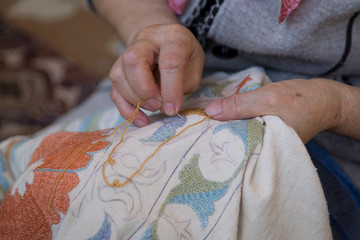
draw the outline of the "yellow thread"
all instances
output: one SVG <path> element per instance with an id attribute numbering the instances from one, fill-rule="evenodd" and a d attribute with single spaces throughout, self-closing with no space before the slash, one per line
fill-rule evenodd
<path id="1" fill-rule="evenodd" d="M 53 189 L 52 194 L 49 201 L 48 205 L 48 209 L 50 210 L 57 188 L 58 185 L 61 179 L 65 173 L 73 163 L 83 155 L 91 148 L 97 145 L 98 143 L 103 141 L 114 134 L 119 128 L 127 122 L 129 122 L 124 131 L 122 136 L 123 137 L 126 130 L 131 123 L 136 117 L 137 116 L 139 107 L 141 103 L 141 99 L 140 99 L 137 106 L 135 111 L 132 114 L 129 119 L 122 123 L 118 126 L 108 135 L 102 138 L 89 146 L 72 160 L 68 164 L 58 177 Z M 115 160 L 112 159 L 114 162 L 115 164 Z M 124 139 L 122 137 L 121 141 Z"/>
<path id="2" fill-rule="evenodd" d="M 108 158 L 108 163 L 112 165 L 115 164 L 115 160 L 111 158 L 109 160 Z"/>
<path id="3" fill-rule="evenodd" d="M 121 187 L 127 185 L 136 175 L 140 173 L 146 163 L 158 152 L 161 147 L 173 139 L 177 137 L 190 128 L 203 122 L 207 119 L 211 117 L 209 116 L 207 116 L 201 120 L 200 121 L 190 125 L 185 128 L 177 134 L 173 136 L 167 140 L 161 143 L 157 148 L 150 156 L 145 159 L 137 171 L 132 174 L 125 182 L 121 183 L 117 179 L 113 181 L 113 184 L 110 184 L 107 179 L 105 175 L 105 165 L 108 160 L 103 164 L 103 177 L 105 182 L 108 186 L 117 187 Z M 111 158 L 111 155 L 119 144 L 113 149 L 113 150 L 108 159 Z"/>
<path id="4" fill-rule="evenodd" d="M 133 122 L 136 117 L 138 113 L 138 110 L 140 105 L 141 99 L 140 100 L 135 111 L 133 113 L 131 117 L 129 118 L 127 126 L 123 129 L 121 140 L 116 145 L 111 152 L 108 158 L 104 163 L 102 166 L 102 175 L 104 180 L 107 185 L 112 186 L 118 185 L 118 179 L 116 183 L 115 181 L 111 185 L 107 180 L 107 179 L 105 175 L 105 169 L 106 163 L 113 165 L 115 164 L 115 160 L 112 158 L 111 158 L 113 154 L 119 145 L 123 142 L 124 136 L 125 133 L 130 124 Z"/>
<path id="5" fill-rule="evenodd" d="M 98 143 L 103 141 L 114 134 L 117 130 L 127 122 L 128 122 L 122 133 L 121 140 L 116 145 L 111 152 L 108 158 L 104 163 L 102 167 L 102 175 L 105 182 L 108 186 L 116 187 L 120 187 L 124 186 L 130 182 L 137 174 L 139 174 L 147 162 L 158 152 L 161 147 L 173 139 L 177 137 L 190 128 L 203 122 L 207 119 L 212 117 L 206 115 L 203 109 L 197 108 L 188 109 L 180 112 L 182 114 L 186 116 L 193 114 L 200 115 L 206 117 L 199 121 L 190 125 L 185 128 L 177 134 L 160 144 L 157 148 L 151 155 L 146 158 L 137 171 L 132 174 L 124 183 L 120 183 L 119 179 L 115 179 L 112 184 L 109 183 L 105 175 L 105 168 L 106 164 L 114 165 L 116 161 L 111 157 L 119 145 L 123 142 L 124 136 L 126 131 L 130 125 L 136 118 L 138 114 L 139 109 L 141 102 L 141 98 L 138 103 L 136 108 L 132 114 L 129 119 L 122 123 L 118 126 L 108 135 L 102 138 L 89 146 L 71 161 L 67 165 L 61 173 L 58 178 L 54 186 L 54 188 L 48 204 L 48 209 L 50 210 L 52 202 L 53 202 L 57 187 L 61 179 L 65 173 L 73 163 L 83 155 L 91 148 L 97 145 Z"/>
<path id="6" fill-rule="evenodd" d="M 184 110 L 183 110 L 178 113 L 185 116 L 191 115 L 194 115 L 207 116 L 207 115 L 204 109 L 202 108 L 189 108 Z"/>

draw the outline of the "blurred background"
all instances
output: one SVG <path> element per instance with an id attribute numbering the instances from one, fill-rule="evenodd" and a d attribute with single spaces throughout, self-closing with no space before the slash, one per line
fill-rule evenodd
<path id="1" fill-rule="evenodd" d="M 107 76 L 110 68 L 118 55 L 120 43 L 112 30 L 102 19 L 91 12 L 88 8 L 85 0 L 0 0 L 0 140 L 14 135 L 31 134 L 48 125 L 62 115 L 82 102 L 95 88 L 102 79 Z"/>

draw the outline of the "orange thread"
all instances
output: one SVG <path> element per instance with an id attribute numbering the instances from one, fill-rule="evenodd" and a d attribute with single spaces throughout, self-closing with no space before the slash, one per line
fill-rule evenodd
<path id="1" fill-rule="evenodd" d="M 237 89 L 235 93 L 236 94 L 238 94 L 242 87 L 248 82 L 252 80 L 254 80 L 249 76 L 251 75 L 247 75 L 243 81 L 239 84 Z"/>
<path id="2" fill-rule="evenodd" d="M 202 108 L 190 108 L 183 110 L 178 113 L 181 114 L 185 116 L 192 115 L 194 115 L 207 116 L 207 115 L 204 109 Z"/>
<path id="3" fill-rule="evenodd" d="M 203 122 L 207 119 L 211 117 L 210 116 L 206 116 L 206 117 L 199 121 L 188 126 L 181 131 L 177 134 L 168 139 L 160 144 L 157 148 L 151 155 L 146 158 L 140 166 L 138 170 L 133 173 L 125 182 L 121 183 L 120 182 L 118 179 L 114 180 L 112 184 L 109 183 L 105 175 L 105 166 L 107 162 L 109 162 L 109 159 L 113 160 L 111 157 L 112 153 L 114 152 L 116 148 L 120 143 L 114 148 L 108 159 L 103 165 L 102 173 L 103 175 L 104 180 L 108 186 L 117 187 L 121 187 L 127 185 L 136 175 L 140 173 L 146 163 L 153 157 L 154 157 L 161 147 L 173 139 L 177 137 L 190 128 Z M 113 164 L 109 163 L 110 164 L 112 165 Z"/>
<path id="4" fill-rule="evenodd" d="M 105 167 L 106 163 L 110 163 L 108 164 L 113 165 L 115 164 L 115 160 L 112 158 L 111 158 L 113 154 L 119 145 L 123 142 L 124 136 L 125 133 L 127 129 L 132 122 L 136 117 L 138 113 L 138 111 L 140 104 L 141 98 L 140 100 L 135 111 L 134 111 L 132 115 L 129 119 L 127 126 L 123 129 L 121 140 L 116 145 L 111 152 L 108 158 L 104 163 L 102 166 L 102 175 L 104 180 L 106 184 L 110 186 L 115 185 L 116 185 L 115 181 L 119 182 L 116 180 L 111 184 L 108 182 L 105 176 Z"/>
<path id="5" fill-rule="evenodd" d="M 185 128 L 177 134 L 165 141 L 160 144 L 157 148 L 151 155 L 146 158 L 137 171 L 132 174 L 124 183 L 120 183 L 119 179 L 115 179 L 112 184 L 109 183 L 105 175 L 105 168 L 106 164 L 114 165 L 116 161 L 111 157 L 119 145 L 123 142 L 124 136 L 126 131 L 130 125 L 136 118 L 138 114 L 139 109 L 141 102 L 141 98 L 138 103 L 136 108 L 132 114 L 129 119 L 122 123 L 118 126 L 108 135 L 102 138 L 89 146 L 85 149 L 78 155 L 74 159 L 70 161 L 58 177 L 53 189 L 53 191 L 48 204 L 48 209 L 50 210 L 53 201 L 55 196 L 58 185 L 61 179 L 65 173 L 75 161 L 79 159 L 83 155 L 91 148 L 95 146 L 100 142 L 105 140 L 111 136 L 122 126 L 127 122 L 128 122 L 122 133 L 121 140 L 116 145 L 111 152 L 108 158 L 104 163 L 102 167 L 102 175 L 105 182 L 108 186 L 116 187 L 120 187 L 124 186 L 130 182 L 137 174 L 139 174 L 147 162 L 158 152 L 161 147 L 173 139 L 177 137 L 190 128 L 203 122 L 207 119 L 212 117 L 206 115 L 203 109 L 189 109 L 181 112 L 186 116 L 192 114 L 200 115 L 206 117 L 199 121 L 190 125 Z"/>
<path id="6" fill-rule="evenodd" d="M 57 187 L 61 179 L 65 173 L 70 167 L 73 163 L 83 155 L 91 148 L 95 146 L 100 142 L 103 141 L 114 134 L 119 128 L 127 122 L 129 122 L 123 132 L 122 138 L 120 143 L 118 145 L 122 142 L 124 134 L 126 130 L 131 123 L 136 117 L 137 116 L 139 107 L 141 103 L 141 99 L 140 99 L 137 106 L 135 111 L 132 114 L 129 119 L 122 123 L 118 126 L 108 135 L 102 138 L 89 146 L 72 160 L 72 161 L 69 162 L 65 168 L 58 177 L 53 189 L 52 194 L 49 201 L 48 205 L 48 209 L 50 210 L 52 202 L 53 202 Z"/>

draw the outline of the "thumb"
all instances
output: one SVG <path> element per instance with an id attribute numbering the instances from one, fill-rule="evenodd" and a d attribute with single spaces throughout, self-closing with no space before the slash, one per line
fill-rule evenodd
<path id="1" fill-rule="evenodd" d="M 257 91 L 255 90 L 239 94 L 235 94 L 225 98 L 216 100 L 208 104 L 205 109 L 206 113 L 214 119 L 219 120 L 230 120 L 250 118 L 265 115 L 264 111 L 266 111 L 263 106 L 259 101 L 261 101 L 257 96 Z"/>

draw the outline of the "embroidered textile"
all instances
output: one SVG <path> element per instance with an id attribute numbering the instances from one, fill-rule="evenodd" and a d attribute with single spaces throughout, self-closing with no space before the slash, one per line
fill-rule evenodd
<path id="1" fill-rule="evenodd" d="M 14 137 L 0 144 L 2 179 L 0 183 L 11 186 L 0 206 L 0 235 L 12 239 L 217 239 L 331 239 L 326 203 L 318 177 L 304 146 L 294 130 L 285 125 L 279 118 L 270 116 L 261 118 L 223 122 L 209 119 L 189 129 L 163 146 L 144 166 L 142 170 L 124 187 L 116 188 L 106 185 L 103 178 L 102 166 L 120 139 L 123 129 L 119 129 L 112 135 L 89 148 L 93 144 L 112 132 L 112 128 L 122 121 L 115 107 L 111 106 L 102 112 L 94 114 L 84 119 L 75 119 L 65 124 L 55 125 L 32 138 Z M 126 180 L 161 143 L 169 139 L 188 126 L 204 118 L 199 111 L 191 108 L 202 108 L 212 99 L 253 90 L 270 80 L 260 68 L 252 68 L 232 75 L 218 73 L 203 80 L 201 88 L 184 99 L 184 110 L 181 116 L 167 117 L 157 113 L 151 116 L 151 125 L 141 128 L 131 125 L 125 135 L 123 143 L 117 147 L 112 157 L 115 163 L 104 170 L 108 181 L 116 179 Z M 48 204 L 58 177 L 63 173 L 49 208 Z"/>

